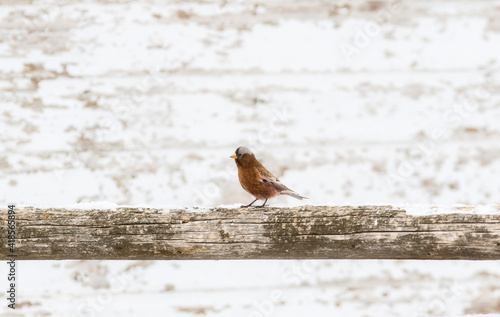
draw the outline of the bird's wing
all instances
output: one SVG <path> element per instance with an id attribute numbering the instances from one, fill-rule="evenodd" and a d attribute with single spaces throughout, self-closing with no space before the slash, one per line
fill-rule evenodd
<path id="1" fill-rule="evenodd" d="M 257 162 L 256 166 L 255 166 L 257 170 L 262 177 L 265 177 L 271 180 L 280 181 L 271 173 L 259 162 Z"/>
<path id="2" fill-rule="evenodd" d="M 289 189 L 278 180 L 274 177 L 274 179 L 268 178 L 264 176 L 261 175 L 261 178 L 262 182 L 267 183 L 272 186 L 276 188 L 279 191 L 277 192 L 281 192 Z"/>
<path id="3" fill-rule="evenodd" d="M 267 183 L 271 186 L 273 186 L 280 194 L 284 195 L 288 195 L 301 200 L 308 198 L 298 194 L 284 185 L 261 164 L 259 163 L 256 167 L 256 168 L 260 175 L 261 179 L 262 182 Z"/>
<path id="4" fill-rule="evenodd" d="M 278 178 L 277 178 L 271 173 L 261 164 L 259 162 L 256 167 L 261 177 L 262 182 L 267 183 L 272 186 L 274 187 L 280 192 L 284 190 L 288 190 L 288 188 L 280 182 Z"/>

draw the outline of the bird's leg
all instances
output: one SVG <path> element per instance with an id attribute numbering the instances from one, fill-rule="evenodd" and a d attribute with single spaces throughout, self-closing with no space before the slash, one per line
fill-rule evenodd
<path id="1" fill-rule="evenodd" d="M 264 203 L 260 206 L 258 207 L 264 207 L 268 199 L 266 199 Z"/>
<path id="2" fill-rule="evenodd" d="M 246 208 L 251 206 L 257 199 L 257 198 L 249 204 L 247 205 L 242 205 L 241 208 Z"/>

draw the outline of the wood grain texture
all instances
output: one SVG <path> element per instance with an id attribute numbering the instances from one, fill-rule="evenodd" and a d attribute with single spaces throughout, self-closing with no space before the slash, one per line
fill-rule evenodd
<path id="1" fill-rule="evenodd" d="M 500 215 L 462 214 L 446 214 L 423 216 L 407 215 L 404 209 L 387 206 L 332 207 L 314 206 L 304 206 L 293 208 L 267 208 L 233 209 L 214 208 L 206 211 L 194 212 L 178 209 L 165 212 L 156 209 L 140 208 L 117 208 L 113 210 L 93 210 L 21 208 L 17 210 L 16 252 L 18 260 L 108 259 L 190 260 L 201 259 L 441 259 L 500 260 Z M 1 235 L 1 259 L 9 258 L 6 235 Z M 6 210 L 2 210 L 1 217 L 2 224 L 6 224 Z"/>

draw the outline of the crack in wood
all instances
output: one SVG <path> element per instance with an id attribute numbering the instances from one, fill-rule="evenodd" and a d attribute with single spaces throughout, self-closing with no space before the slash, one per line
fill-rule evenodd
<path id="1" fill-rule="evenodd" d="M 305 206 L 292 208 L 220 209 L 192 212 L 177 209 L 169 212 L 157 212 L 153 209 L 118 208 L 114 210 L 95 210 L 19 208 L 17 213 L 23 217 L 17 222 L 17 247 L 18 259 L 228 259 L 440 259 L 467 259 L 471 260 L 500 259 L 500 215 L 456 214 L 416 216 L 407 214 L 401 209 L 395 209 L 391 206 L 326 207 L 316 206 Z M 0 257 L 5 257 L 7 242 L 6 236 L 1 236 Z M 0 220 L 6 221 L 6 209 L 0 209 Z"/>

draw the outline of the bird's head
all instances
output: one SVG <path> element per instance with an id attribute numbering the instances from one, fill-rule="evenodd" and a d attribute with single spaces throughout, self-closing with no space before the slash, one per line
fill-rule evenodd
<path id="1" fill-rule="evenodd" d="M 230 157 L 234 159 L 238 162 L 244 163 L 246 161 L 251 160 L 251 158 L 254 158 L 253 152 L 248 148 L 244 146 L 241 146 L 237 148 L 234 154 L 230 156 Z"/>

